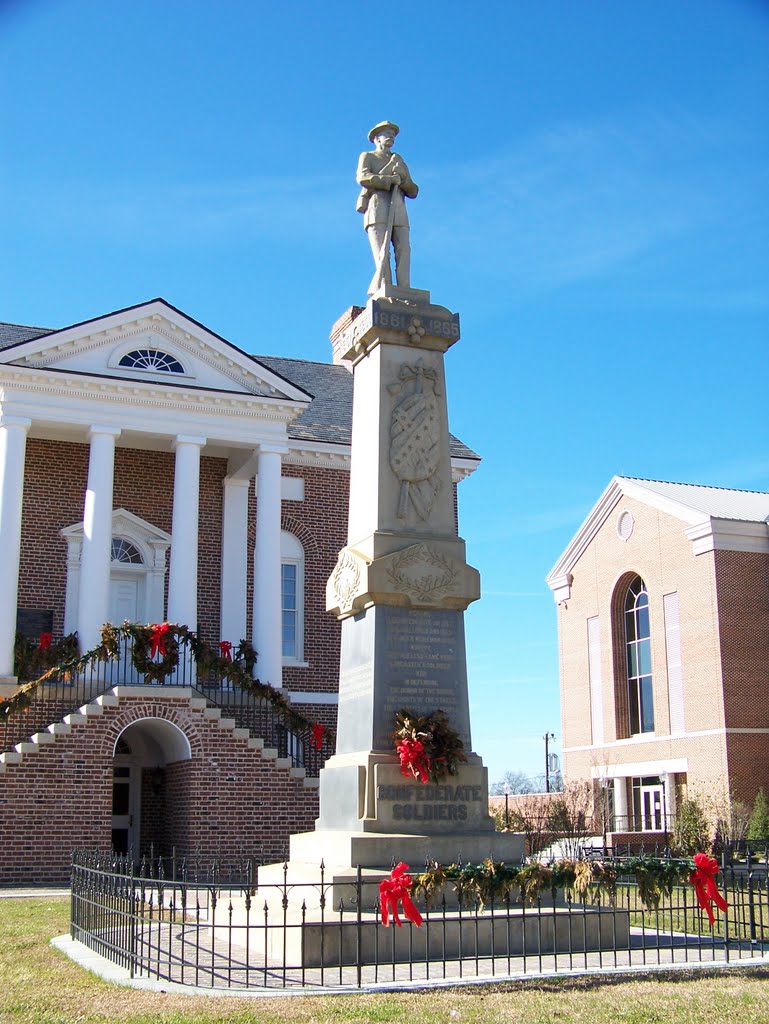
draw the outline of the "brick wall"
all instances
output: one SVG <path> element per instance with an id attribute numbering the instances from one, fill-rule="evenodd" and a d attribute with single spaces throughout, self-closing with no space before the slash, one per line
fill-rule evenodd
<path id="1" fill-rule="evenodd" d="M 168 853 L 174 845 L 179 855 L 231 863 L 250 855 L 263 863 L 284 858 L 290 833 L 312 828 L 318 812 L 317 790 L 290 776 L 289 770 L 264 757 L 200 710 L 193 710 L 186 698 L 121 697 L 119 707 L 110 707 L 34 753 L 24 755 L 22 763 L 6 765 L 0 788 L 0 882 L 51 883 L 68 879 L 71 848 L 110 849 L 113 750 L 118 737 L 131 723 L 152 717 L 174 724 L 189 740 L 193 758 L 166 765 L 161 792 L 153 796 L 149 771 L 145 770 L 142 788 L 147 814 L 142 820 L 142 843 L 154 842 L 156 851 Z"/>

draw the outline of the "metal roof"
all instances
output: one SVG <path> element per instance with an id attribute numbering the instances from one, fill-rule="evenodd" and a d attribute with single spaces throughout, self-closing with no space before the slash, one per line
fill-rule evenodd
<path id="1" fill-rule="evenodd" d="M 666 499 L 700 513 L 705 517 L 748 522 L 764 522 L 769 520 L 769 493 L 716 487 L 694 484 L 688 484 L 627 477 L 617 477 L 617 481 L 633 483 Z"/>

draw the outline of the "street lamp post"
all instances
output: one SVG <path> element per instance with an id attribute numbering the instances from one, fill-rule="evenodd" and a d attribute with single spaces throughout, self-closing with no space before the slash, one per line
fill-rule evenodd
<path id="1" fill-rule="evenodd" d="M 547 732 L 544 736 L 545 750 L 545 787 L 546 793 L 550 793 L 550 774 L 549 751 L 549 745 L 550 741 L 555 739 L 555 735 Z"/>
<path id="2" fill-rule="evenodd" d="M 506 782 L 503 789 L 505 798 L 505 830 L 509 832 L 509 805 L 510 785 Z"/>

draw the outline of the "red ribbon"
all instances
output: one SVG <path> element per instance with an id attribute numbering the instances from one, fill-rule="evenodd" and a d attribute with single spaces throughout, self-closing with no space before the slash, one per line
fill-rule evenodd
<path id="1" fill-rule="evenodd" d="M 398 912 L 398 903 L 402 903 L 404 917 L 418 927 L 424 922 L 421 915 L 413 903 L 410 896 L 410 890 L 413 884 L 413 879 L 407 873 L 410 867 L 401 861 L 393 869 L 389 877 L 380 882 L 380 899 L 382 923 L 385 927 L 389 927 L 389 920 L 390 914 L 397 927 L 403 927 Z"/>
<path id="2" fill-rule="evenodd" d="M 430 759 L 424 754 L 424 746 L 421 741 L 404 738 L 398 743 L 396 750 L 400 758 L 401 772 L 406 777 L 412 776 L 419 779 L 425 785 L 429 780 Z"/>
<path id="3" fill-rule="evenodd" d="M 713 902 L 722 912 L 726 912 L 728 905 L 716 886 L 715 877 L 719 871 L 718 861 L 703 853 L 699 853 L 694 856 L 695 871 L 690 876 L 691 883 L 694 887 L 699 905 L 707 914 L 712 927 L 715 920 L 712 908 Z"/>
<path id="4" fill-rule="evenodd" d="M 320 723 L 316 723 L 311 726 L 312 739 L 315 749 L 319 751 L 322 749 L 323 739 L 327 727 Z"/>
<path id="5" fill-rule="evenodd" d="M 223 640 L 219 642 L 220 657 L 232 663 L 232 648 L 233 646 L 231 642 Z"/>
<path id="6" fill-rule="evenodd" d="M 154 658 L 157 653 L 162 657 L 166 657 L 165 637 L 170 628 L 169 623 L 166 622 L 161 624 L 153 624 L 151 638 L 151 650 L 150 657 Z"/>
<path id="7" fill-rule="evenodd" d="M 39 649 L 41 652 L 44 651 L 51 646 L 53 640 L 53 636 L 51 632 L 44 632 L 40 634 L 39 641 Z"/>

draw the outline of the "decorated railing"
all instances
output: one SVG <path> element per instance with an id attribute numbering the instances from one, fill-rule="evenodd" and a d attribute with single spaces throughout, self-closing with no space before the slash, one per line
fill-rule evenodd
<path id="1" fill-rule="evenodd" d="M 17 637 L 16 667 L 21 683 L 16 693 L 0 701 L 0 750 L 7 751 L 117 686 L 156 686 L 189 687 L 257 737 L 312 776 L 316 776 L 335 745 L 333 733 L 320 723 L 313 722 L 296 711 L 284 694 L 253 677 L 257 654 L 246 640 L 236 647 L 224 641 L 214 649 L 185 627 L 168 623 L 149 625 L 126 623 L 120 626 L 104 625 L 101 645 L 81 655 L 74 635 L 55 640 L 47 633 L 36 642 Z"/>
<path id="2" fill-rule="evenodd" d="M 433 865 L 419 871 L 398 864 L 388 876 L 375 878 L 360 869 L 340 882 L 318 866 L 315 876 L 292 879 L 289 866 L 260 868 L 252 863 L 203 865 L 180 857 L 135 865 L 130 859 L 78 852 L 73 858 L 71 935 L 94 951 L 122 966 L 129 977 L 150 977 L 189 985 L 234 989 L 337 988 L 519 977 L 600 971 L 764 960 L 769 954 L 769 893 L 766 874 L 740 873 L 701 854 L 698 862 L 647 857 L 596 862 Z"/>

